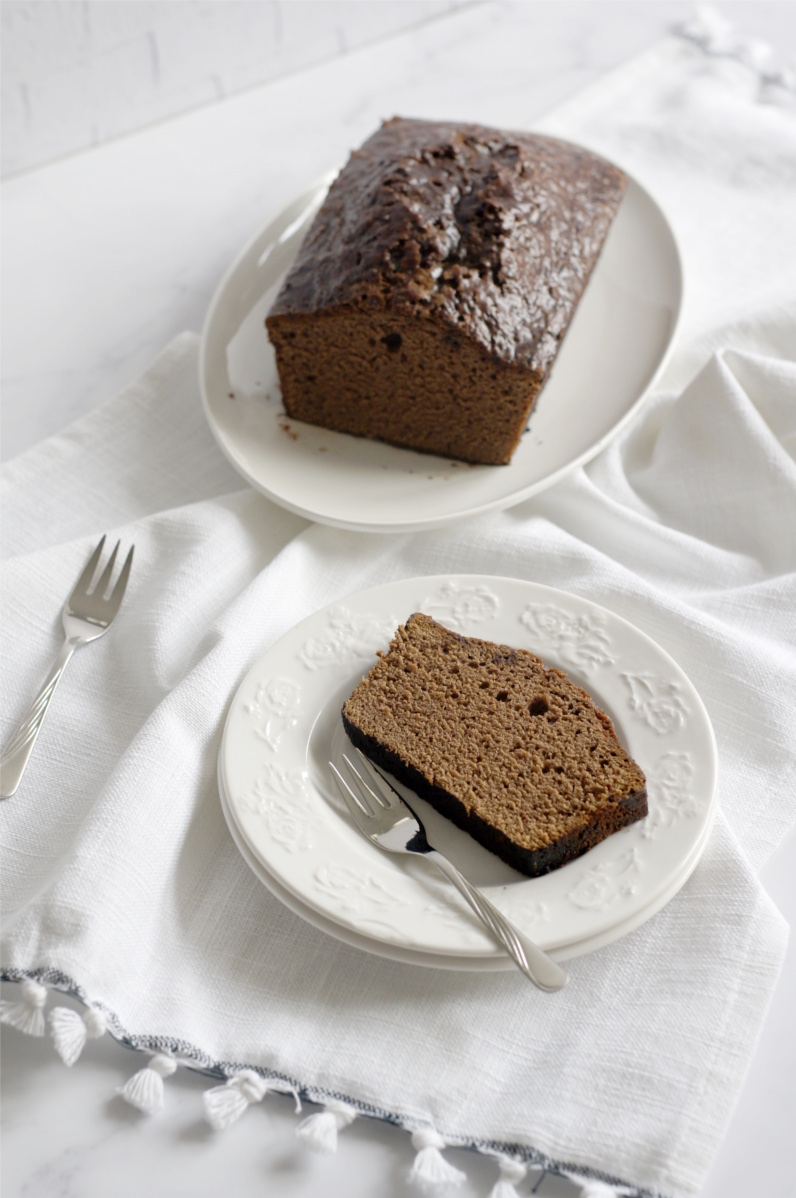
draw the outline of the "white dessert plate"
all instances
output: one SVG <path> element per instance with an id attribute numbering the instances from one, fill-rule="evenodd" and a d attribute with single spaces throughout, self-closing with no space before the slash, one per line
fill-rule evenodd
<path id="1" fill-rule="evenodd" d="M 472 466 L 314 427 L 288 419 L 283 410 L 274 356 L 263 325 L 282 280 L 334 176 L 333 172 L 302 193 L 248 243 L 219 285 L 206 317 L 200 350 L 200 386 L 208 422 L 220 447 L 242 476 L 276 503 L 312 520 L 364 531 L 401 531 L 442 526 L 467 516 L 512 505 L 546 488 L 601 450 L 634 416 L 663 367 L 675 334 L 683 295 L 682 265 L 674 234 L 658 205 L 638 183 L 632 179 L 549 379 L 509 466 Z"/>
<path id="2" fill-rule="evenodd" d="M 288 909 L 322 932 L 354 948 L 393 960 L 425 967 L 472 971 L 515 970 L 515 965 L 507 956 L 459 957 L 452 954 L 437 954 L 387 942 L 342 926 L 310 907 L 281 885 L 269 872 L 248 846 L 238 826 L 224 786 L 222 773 L 219 769 L 219 791 L 222 810 L 234 841 L 244 860 L 263 885 Z M 550 954 L 557 960 L 566 960 L 595 950 L 629 933 L 657 913 L 682 887 L 693 871 L 704 847 L 704 843 L 665 890 L 650 904 L 632 917 L 617 923 L 600 935 L 552 949 Z M 705 842 L 712 825 L 712 819 L 706 826 Z"/>
<path id="3" fill-rule="evenodd" d="M 423 820 L 431 841 L 541 946 L 563 957 L 592 950 L 639 925 L 672 897 L 692 873 L 707 842 L 715 811 L 717 766 L 715 742 L 709 718 L 695 689 L 675 662 L 645 634 L 613 613 L 578 597 L 521 580 L 462 575 L 404 580 L 357 594 L 320 611 L 292 629 L 251 668 L 231 703 L 219 756 L 219 777 L 225 811 L 237 843 L 261 880 L 296 913 L 351 944 L 399 959 L 458 968 L 502 968 L 506 960 L 452 889 L 426 862 L 383 854 L 360 835 L 336 793 L 328 766 L 349 746 L 340 719 L 341 704 L 410 612 L 422 609 L 456 631 L 531 650 L 584 686 L 613 720 L 618 736 L 647 774 L 650 815 L 599 844 L 586 855 L 542 878 L 530 879 L 512 870 L 416 797 L 405 792 Z"/>

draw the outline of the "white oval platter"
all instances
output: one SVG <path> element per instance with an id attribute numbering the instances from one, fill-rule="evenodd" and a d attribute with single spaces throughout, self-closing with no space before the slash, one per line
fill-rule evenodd
<path id="1" fill-rule="evenodd" d="M 377 532 L 439 527 L 468 516 L 513 505 L 541 491 L 596 454 L 633 418 L 663 367 L 674 338 L 682 303 L 684 275 L 673 231 L 653 198 L 632 178 L 602 252 L 524 436 L 508 466 L 475 466 L 401 449 L 288 420 L 283 410 L 274 356 L 263 325 L 282 280 L 333 179 L 332 172 L 301 194 L 248 243 L 222 280 L 207 312 L 200 347 L 200 387 L 208 423 L 221 449 L 246 481 L 278 504 L 307 518 L 340 527 Z"/>

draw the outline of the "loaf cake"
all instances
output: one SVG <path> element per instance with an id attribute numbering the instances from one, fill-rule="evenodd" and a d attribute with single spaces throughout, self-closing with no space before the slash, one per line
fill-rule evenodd
<path id="1" fill-rule="evenodd" d="M 415 613 L 398 629 L 388 649 L 344 704 L 341 717 L 350 740 L 367 756 L 516 869 L 530 876 L 540 876 L 574 859 L 617 830 L 647 815 L 645 775 L 619 743 L 611 722 L 582 688 L 529 652 L 455 634 L 423 613 Z"/>
<path id="2" fill-rule="evenodd" d="M 290 418 L 472 463 L 508 464 L 552 365 L 622 198 L 626 182 L 621 170 L 582 148 L 546 136 L 503 132 L 479 126 L 395 118 L 387 122 L 354 153 L 332 186 L 265 321 L 274 348 L 285 408 Z"/>

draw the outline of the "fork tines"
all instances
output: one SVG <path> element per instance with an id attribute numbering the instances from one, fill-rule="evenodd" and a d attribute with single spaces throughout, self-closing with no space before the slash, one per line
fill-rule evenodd
<path id="1" fill-rule="evenodd" d="M 330 764 L 344 800 L 348 795 L 365 816 L 372 817 L 380 810 L 388 809 L 396 805 L 397 798 L 387 782 L 360 750 L 355 749 L 362 768 L 362 773 L 346 753 L 342 754 L 342 759 L 349 771 L 360 785 L 353 788 L 333 763 Z M 371 779 L 377 790 L 367 779 Z M 364 772 L 368 778 L 363 777 Z"/>
<path id="2" fill-rule="evenodd" d="M 104 534 L 73 589 L 73 596 L 80 594 L 86 595 L 90 594 L 99 599 L 105 597 L 112 577 L 121 541 L 118 540 L 100 577 L 94 586 L 89 590 L 98 564 L 100 560 L 106 538 Z M 114 588 L 108 598 L 109 603 L 116 600 L 120 603 L 124 593 L 130 573 L 134 554 L 134 546 L 132 546 L 127 555 Z"/>
<path id="3" fill-rule="evenodd" d="M 73 593 L 87 593 L 100 559 L 105 542 L 107 536 L 103 535 L 74 586 Z M 120 542 L 117 542 L 117 549 Z M 114 558 L 116 551 L 114 550 Z"/>

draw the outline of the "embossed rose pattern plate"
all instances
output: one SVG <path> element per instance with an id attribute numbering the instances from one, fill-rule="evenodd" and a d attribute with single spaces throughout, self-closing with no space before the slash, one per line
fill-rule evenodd
<path id="1" fill-rule="evenodd" d="M 219 770 L 219 788 L 222 810 L 234 841 L 245 861 L 265 887 L 289 909 L 321 931 L 353 947 L 402 962 L 429 967 L 474 971 L 515 970 L 515 964 L 506 956 L 459 956 L 443 953 L 434 953 L 374 938 L 334 922 L 284 888 L 253 854 L 238 828 L 225 788 L 222 774 Z M 692 872 L 698 858 L 698 852 L 671 881 L 668 887 L 649 904 L 626 919 L 614 924 L 602 933 L 552 949 L 551 953 L 556 959 L 564 960 L 590 952 L 630 932 L 662 908 L 681 888 Z"/>
<path id="2" fill-rule="evenodd" d="M 361 838 L 332 786 L 328 764 L 349 747 L 338 714 L 345 698 L 411 612 L 421 609 L 457 631 L 531 650 L 584 686 L 613 720 L 618 736 L 647 774 L 650 814 L 556 872 L 534 880 L 515 872 L 412 795 L 432 841 L 542 946 L 582 952 L 623 934 L 655 912 L 688 878 L 704 848 L 714 816 L 717 769 L 715 742 L 710 722 L 697 692 L 677 664 L 644 633 L 611 612 L 573 595 L 521 580 L 462 575 L 402 580 L 351 596 L 316 613 L 286 634 L 250 670 L 231 703 L 219 757 L 219 776 L 238 837 L 275 883 L 272 889 L 294 897 L 293 910 L 318 914 L 363 947 L 441 956 L 502 962 L 501 955 L 448 884 L 426 862 L 386 855 Z"/>
<path id="3" fill-rule="evenodd" d="M 207 419 L 221 449 L 244 478 L 280 505 L 311 519 L 342 527 L 379 531 L 439 527 L 466 516 L 512 505 L 544 489 L 605 446 L 636 413 L 663 366 L 674 337 L 682 300 L 682 269 L 676 241 L 665 216 L 645 190 L 632 180 L 525 435 L 507 467 L 469 466 L 290 421 L 284 415 L 274 357 L 263 324 L 283 278 L 334 176 L 330 174 L 299 196 L 249 242 L 221 282 L 206 316 L 200 351 L 200 385 Z"/>

